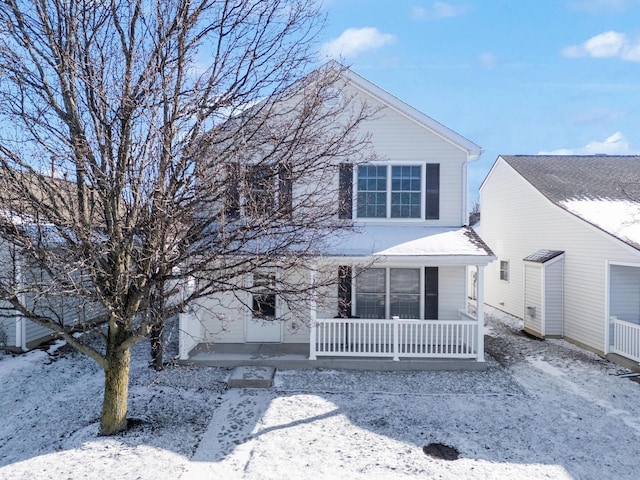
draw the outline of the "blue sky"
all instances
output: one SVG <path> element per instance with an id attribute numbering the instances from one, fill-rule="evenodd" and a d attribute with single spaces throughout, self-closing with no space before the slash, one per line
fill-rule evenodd
<path id="1" fill-rule="evenodd" d="M 571 154 L 640 154 L 640 0 L 351 0 L 323 0 L 329 23 L 323 34 L 321 52 L 324 57 L 337 59 L 382 88 L 481 146 L 484 151 L 479 161 L 470 165 L 470 201 L 477 199 L 477 189 L 498 155 L 550 153 Z"/>

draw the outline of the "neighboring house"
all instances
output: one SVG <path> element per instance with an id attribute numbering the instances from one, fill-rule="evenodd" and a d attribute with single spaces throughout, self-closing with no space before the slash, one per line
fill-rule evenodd
<path id="1" fill-rule="evenodd" d="M 95 305 L 91 305 L 66 292 L 51 291 L 46 294 L 37 294 L 35 290 L 28 285 L 32 282 L 48 288 L 50 284 L 47 274 L 41 269 L 28 262 L 18 246 L 10 244 L 5 240 L 0 240 L 0 277 L 4 284 L 13 286 L 24 305 L 35 313 L 55 320 L 61 325 L 80 325 L 90 320 L 95 320 L 102 310 Z M 56 337 L 53 331 L 30 320 L 14 310 L 9 302 L 0 302 L 0 348 L 15 352 L 25 352 Z M 33 223 L 33 216 L 28 212 L 21 193 L 15 191 L 11 183 L 5 181 L 6 172 L 0 168 L 0 187 L 3 191 L 4 199 L 8 198 L 13 207 L 1 212 L 2 217 L 15 225 L 32 232 L 33 236 L 55 249 L 58 236 L 53 229 L 49 229 L 45 221 L 40 224 Z M 34 192 L 38 192 L 38 185 L 42 182 L 54 182 L 59 191 L 70 192 L 74 185 L 65 180 L 39 175 L 26 182 Z M 12 175 L 34 175 L 15 172 Z"/>
<path id="2" fill-rule="evenodd" d="M 404 358 L 458 358 L 484 361 L 483 334 L 482 290 L 482 271 L 495 257 L 473 230 L 467 227 L 467 165 L 481 154 L 481 148 L 351 71 L 342 72 L 347 95 L 354 95 L 380 111 L 361 128 L 370 133 L 376 160 L 360 165 L 335 163 L 335 176 L 330 180 L 341 192 L 335 202 L 348 207 L 337 209 L 341 218 L 351 219 L 357 227 L 355 231 L 336 233 L 336 239 L 323 255 L 309 260 L 310 274 L 313 264 L 334 265 L 336 280 L 331 288 L 318 289 L 317 301 L 305 306 L 308 321 L 286 320 L 276 298 L 269 298 L 269 283 L 278 279 L 260 277 L 246 280 L 264 286 L 264 294 L 227 294 L 201 302 L 193 313 L 181 315 L 180 358 L 186 361 L 195 347 L 204 344 L 284 343 L 308 345 L 310 361 L 322 357 L 382 357 L 396 360 Z M 479 270 L 477 316 L 467 313 L 467 269 L 472 266 Z M 258 305 L 261 312 L 284 321 L 266 321 L 254 318 L 250 305 Z"/>
<path id="3" fill-rule="evenodd" d="M 499 258 L 486 271 L 486 303 L 523 319 L 525 331 L 540 337 L 561 337 L 601 354 L 615 353 L 640 362 L 640 156 L 499 156 L 480 188 L 482 220 L 481 235 Z"/>
<path id="4" fill-rule="evenodd" d="M 35 323 L 17 312 L 8 303 L 0 306 L 0 348 L 16 352 L 24 352 L 52 339 L 55 335 L 52 330 Z M 30 308 L 42 315 L 56 319 L 62 324 L 67 325 L 81 324 L 97 317 L 98 309 L 89 307 L 72 296 L 68 295 L 61 295 L 39 296 L 32 292 L 25 292 L 20 294 L 24 303 Z M 2 257 L 1 267 L 3 276 L 10 275 L 18 290 L 25 281 L 34 281 L 46 282 L 46 276 L 41 270 L 29 267 L 21 256 L 15 253 L 16 249 L 5 244 L 0 244 L 0 249 Z"/>

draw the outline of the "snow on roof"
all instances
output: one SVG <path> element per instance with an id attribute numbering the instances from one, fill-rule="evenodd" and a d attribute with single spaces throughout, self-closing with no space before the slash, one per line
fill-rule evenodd
<path id="1" fill-rule="evenodd" d="M 620 240 L 635 248 L 640 250 L 640 156 L 590 155 L 581 156 L 543 155 L 502 155 L 498 158 L 503 160 L 542 194 L 553 203 Z"/>
<path id="2" fill-rule="evenodd" d="M 579 199 L 571 199 L 559 202 L 564 208 L 588 222 L 627 243 L 640 249 L 640 203 L 619 199 L 603 199 L 581 198 Z"/>
<path id="3" fill-rule="evenodd" d="M 471 228 L 465 227 L 444 228 L 438 227 L 384 225 L 358 227 L 355 231 L 337 233 L 336 239 L 326 253 L 330 256 L 346 256 L 363 257 L 367 256 L 410 257 L 462 256 L 473 257 L 478 260 L 485 256 L 484 263 L 493 260 L 493 253 Z"/>

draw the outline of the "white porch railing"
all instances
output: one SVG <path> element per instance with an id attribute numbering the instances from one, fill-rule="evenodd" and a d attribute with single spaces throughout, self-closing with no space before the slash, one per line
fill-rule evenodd
<path id="1" fill-rule="evenodd" d="M 640 362 L 640 325 L 634 324 L 612 317 L 610 318 L 611 332 L 611 346 L 610 351 L 638 362 Z"/>
<path id="2" fill-rule="evenodd" d="M 315 328 L 311 335 L 310 358 L 313 359 L 317 356 L 376 357 L 391 357 L 397 361 L 400 357 L 417 358 L 483 358 L 478 355 L 478 324 L 476 320 L 420 320 L 398 319 L 337 319 L 316 319 Z"/>

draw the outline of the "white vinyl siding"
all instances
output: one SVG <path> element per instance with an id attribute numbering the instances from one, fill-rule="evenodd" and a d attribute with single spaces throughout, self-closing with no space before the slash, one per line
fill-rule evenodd
<path id="1" fill-rule="evenodd" d="M 438 318 L 441 319 L 451 320 L 459 318 L 459 310 L 465 308 L 466 304 L 466 294 L 465 290 L 466 280 L 466 268 L 463 266 L 439 266 L 439 307 Z"/>
<path id="2" fill-rule="evenodd" d="M 605 349 L 607 261 L 618 262 L 640 262 L 640 253 L 553 204 L 521 177 L 503 161 L 499 159 L 481 188 L 481 236 L 498 258 L 508 258 L 512 260 L 510 266 L 510 279 L 508 283 L 499 280 L 499 261 L 489 264 L 486 271 L 486 303 L 521 318 L 524 307 L 523 300 L 524 261 L 517 261 L 543 248 L 565 251 L 564 262 L 564 336 L 601 352 Z"/>
<path id="3" fill-rule="evenodd" d="M 392 108 L 381 103 L 375 98 L 356 88 L 349 86 L 345 89 L 347 95 L 355 94 L 365 96 L 367 103 L 373 108 L 382 108 L 378 115 L 362 124 L 362 129 L 371 133 L 372 147 L 379 159 L 387 159 L 393 165 L 425 164 L 431 163 L 440 165 L 440 203 L 439 220 L 425 220 L 429 225 L 454 226 L 464 225 L 469 220 L 463 215 L 466 184 L 466 179 L 463 174 L 463 166 L 467 159 L 467 153 L 447 140 L 430 131 Z M 420 201 L 424 202 L 424 194 Z"/>
<path id="4" fill-rule="evenodd" d="M 542 285 L 542 268 L 540 264 L 525 264 L 524 268 L 525 274 L 524 299 L 524 308 L 522 313 L 518 316 L 523 318 L 525 329 L 536 336 L 543 336 L 542 320 L 543 314 Z"/>
<path id="5" fill-rule="evenodd" d="M 561 259 L 544 265 L 544 291 L 545 299 L 544 336 L 559 336 L 563 335 L 563 293 L 564 289 L 563 274 L 563 259 Z"/>

